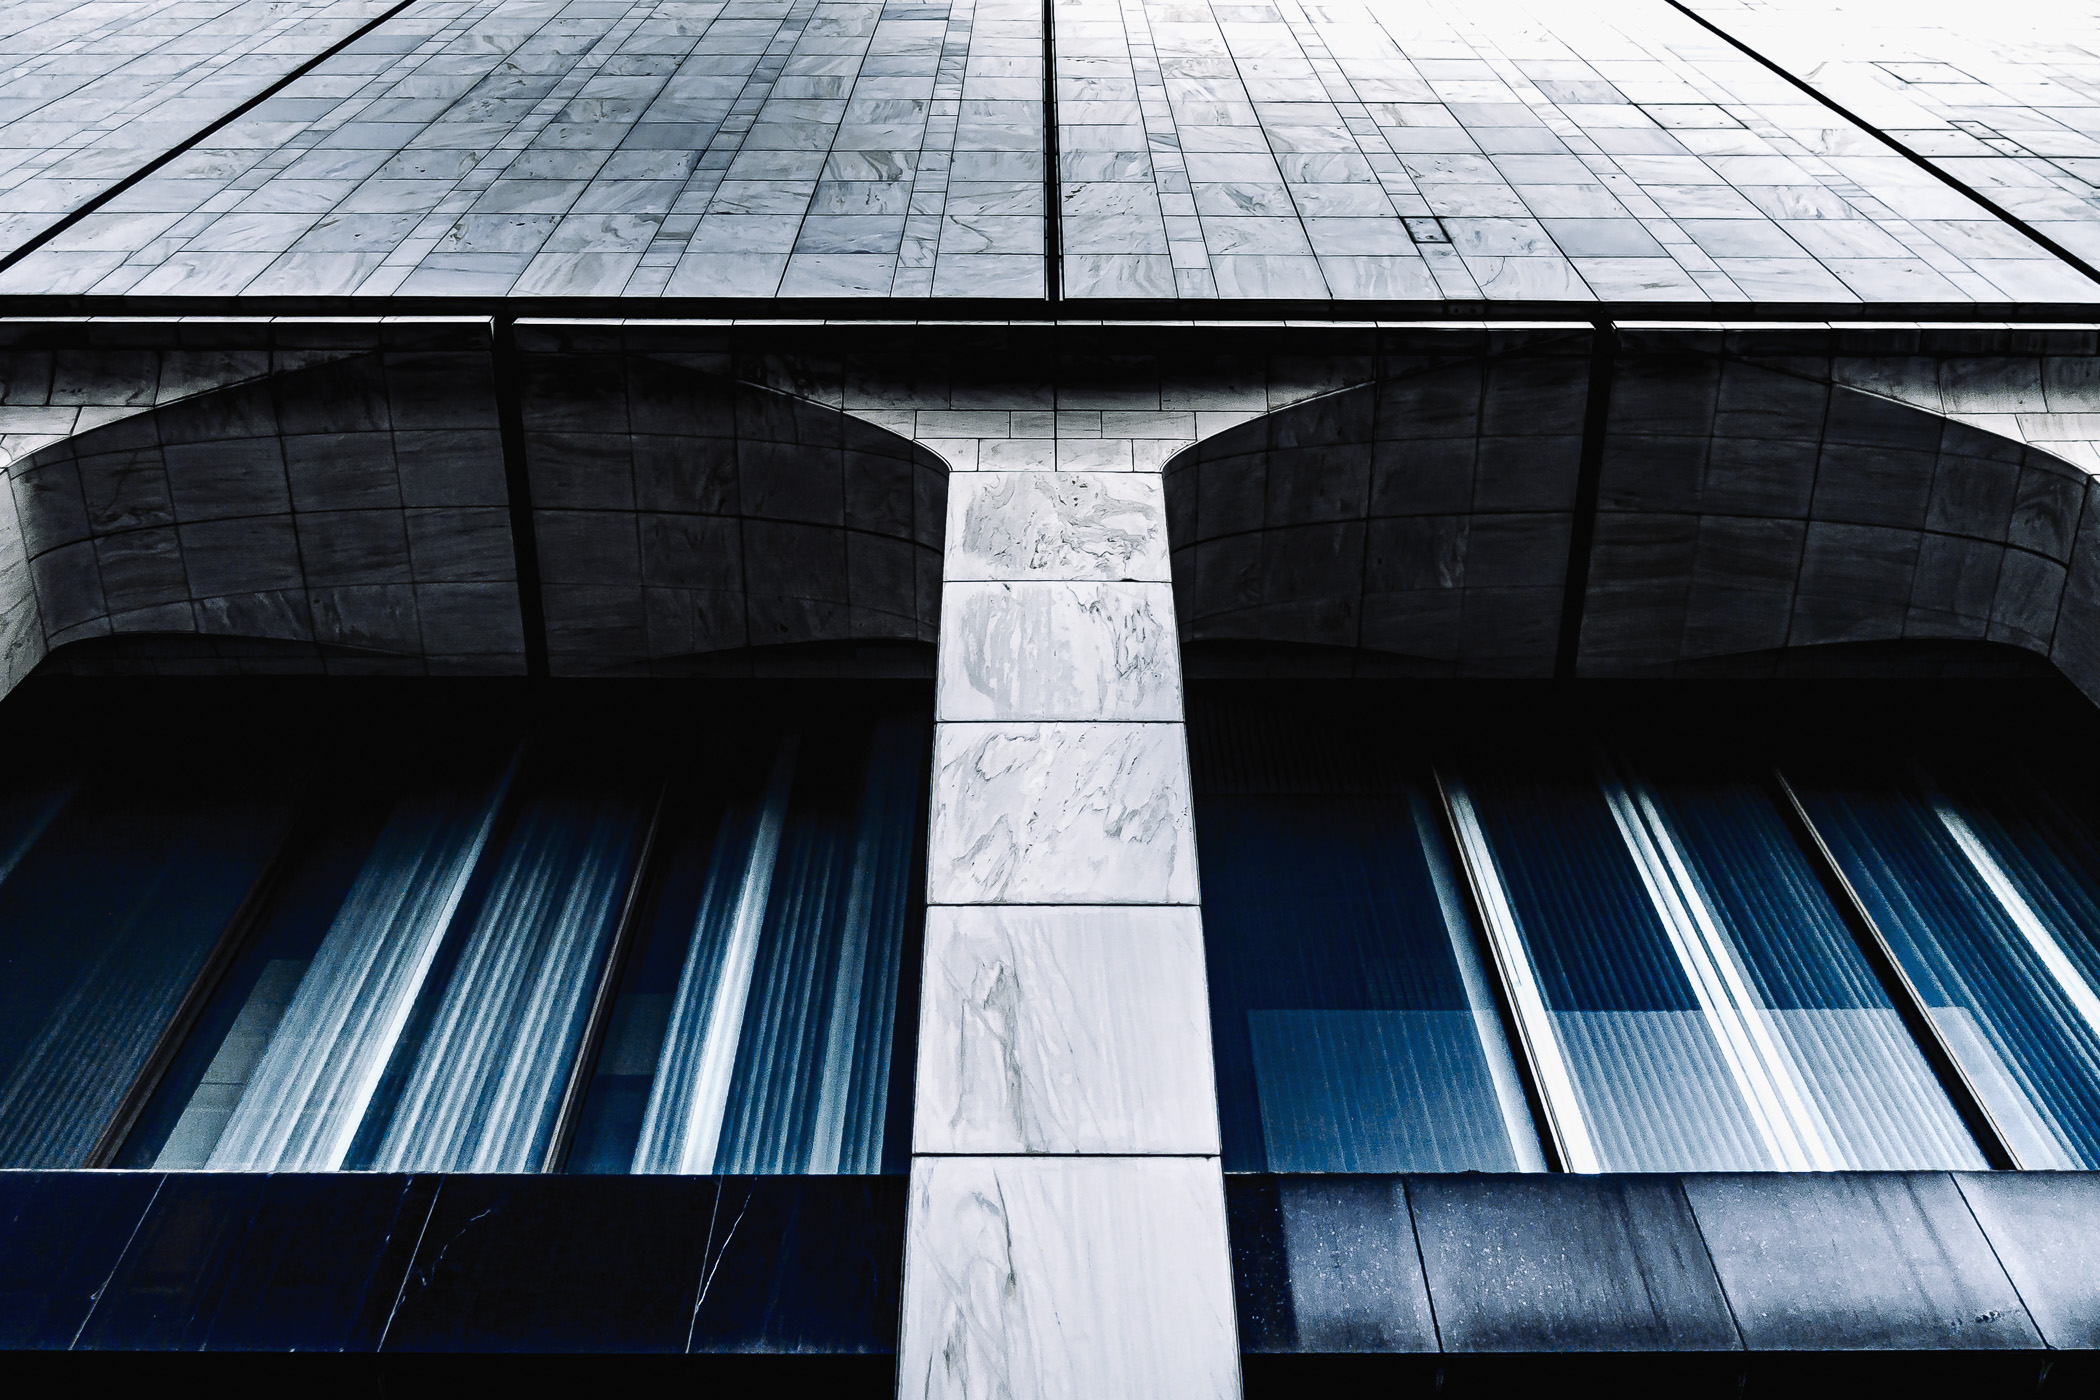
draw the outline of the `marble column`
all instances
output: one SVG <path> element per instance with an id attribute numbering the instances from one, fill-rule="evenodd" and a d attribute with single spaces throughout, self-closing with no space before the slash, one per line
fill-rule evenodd
<path id="1" fill-rule="evenodd" d="M 940 646 L 925 962 L 898 1384 L 904 1400 L 1227 1399 L 1239 1391 L 1186 745 L 1161 478 L 1135 461 L 1127 441 L 1027 460 L 1011 448 L 953 453 Z"/>

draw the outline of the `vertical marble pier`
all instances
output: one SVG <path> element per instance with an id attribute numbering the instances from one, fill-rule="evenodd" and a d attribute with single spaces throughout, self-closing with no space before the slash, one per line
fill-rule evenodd
<path id="1" fill-rule="evenodd" d="M 1002 453 L 966 451 L 951 481 L 941 629 L 925 961 L 899 1374 L 903 1400 L 1080 1400 L 1106 1396 L 1226 1400 L 1239 1392 L 1181 684 L 1161 479 L 1120 454 L 1109 470 L 1058 470 L 1055 457 L 1001 470 Z"/>

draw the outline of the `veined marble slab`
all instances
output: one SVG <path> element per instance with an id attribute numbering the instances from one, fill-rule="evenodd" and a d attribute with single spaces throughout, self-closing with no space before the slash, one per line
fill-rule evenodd
<path id="1" fill-rule="evenodd" d="M 938 718 L 944 721 L 1039 720 L 1115 720 L 1177 722 L 1183 714 L 1171 585 L 1164 583 L 950 583 L 943 590 L 939 655 Z"/>
<path id="2" fill-rule="evenodd" d="M 1164 492 L 1157 476 L 1122 472 L 985 471 L 950 475 L 945 577 L 949 582 L 1024 579 L 1170 582 Z"/>
<path id="3" fill-rule="evenodd" d="M 1195 904 L 1198 892 L 1185 737 L 1181 725 L 1138 723 L 972 723 L 937 725 L 928 884 L 930 904 Z"/>
<path id="4" fill-rule="evenodd" d="M 920 1158 L 914 1162 L 908 1223 L 898 1395 L 908 1400 L 1232 1400 L 1239 1395 L 1238 1354 L 1219 1167 L 1215 1158 Z"/>
<path id="5" fill-rule="evenodd" d="M 1194 908 L 947 908 L 928 910 L 913 1149 L 919 1153 L 1216 1154 L 1219 1148 L 1200 917 Z"/>

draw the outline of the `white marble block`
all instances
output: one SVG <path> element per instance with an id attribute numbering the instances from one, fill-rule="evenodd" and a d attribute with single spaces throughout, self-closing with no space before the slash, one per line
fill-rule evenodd
<path id="1" fill-rule="evenodd" d="M 1157 476 L 1098 472 L 982 471 L 950 476 L 944 572 L 947 581 L 1085 580 L 1170 582 L 1163 487 Z"/>
<path id="2" fill-rule="evenodd" d="M 937 907 L 927 911 L 924 982 L 916 1082 L 914 1150 L 919 1153 L 1215 1154 L 1219 1151 L 1200 915 L 1193 907 Z"/>
<path id="3" fill-rule="evenodd" d="M 908 1220 L 898 1394 L 905 1400 L 1232 1400 L 1240 1391 L 1221 1174 L 1214 1158 L 920 1158 L 914 1162 Z"/>
<path id="4" fill-rule="evenodd" d="M 1185 737 L 1181 725 L 1117 723 L 975 723 L 937 725 L 929 847 L 929 904 L 1195 904 L 1198 892 Z"/>
<path id="5" fill-rule="evenodd" d="M 1182 708 L 1171 586 L 1163 583 L 948 583 L 943 592 L 939 657 L 938 718 L 944 721 L 1027 720 L 1096 720 L 1179 721 Z"/>

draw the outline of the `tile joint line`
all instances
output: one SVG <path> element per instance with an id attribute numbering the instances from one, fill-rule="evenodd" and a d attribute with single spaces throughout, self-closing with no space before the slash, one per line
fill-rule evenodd
<path id="1" fill-rule="evenodd" d="M 1062 304 L 1061 249 L 1061 165 L 1058 140 L 1054 0 L 1043 0 L 1043 87 L 1045 234 L 1045 299 L 1053 309 Z"/>
<path id="2" fill-rule="evenodd" d="M 491 364 L 515 567 L 525 665 L 528 677 L 543 678 L 550 674 L 548 639 L 525 439 L 520 353 L 516 338 L 515 317 L 500 314 L 490 321 Z"/>
<path id="3" fill-rule="evenodd" d="M 1574 680 L 1590 572 L 1618 337 L 1614 323 L 1603 321 L 1594 324 L 1575 496 L 1570 531 L 1566 574 L 1554 674 L 1556 680 Z"/>
<path id="4" fill-rule="evenodd" d="M 1968 198 L 2095 283 L 2100 283 L 2099 269 L 2011 212 L 1851 110 L 1695 11 L 1680 0 L 1666 0 L 1671 7 L 1860 129 L 1864 130 L 1921 169 Z"/>
<path id="5" fill-rule="evenodd" d="M 9 253 L 0 257 L 0 272 L 5 272 L 45 246 L 53 239 L 196 146 L 251 111 L 408 8 L 415 0 L 401 0 L 396 4 L 239 105 L 65 215 Z"/>

